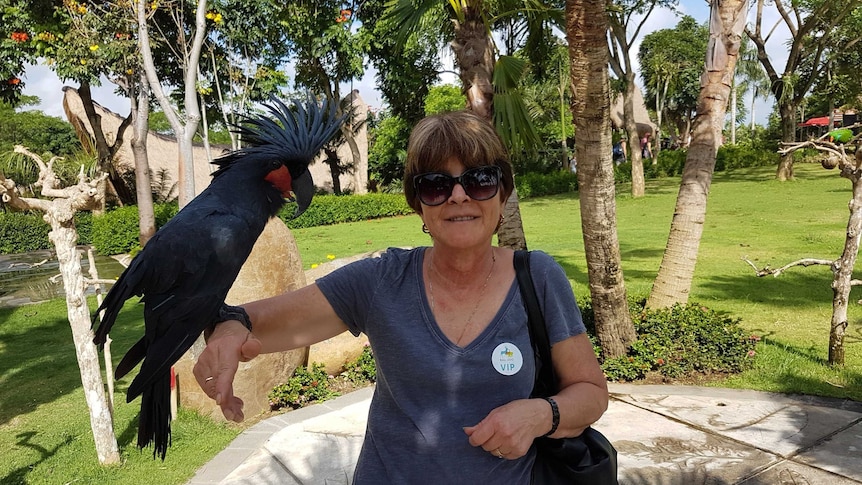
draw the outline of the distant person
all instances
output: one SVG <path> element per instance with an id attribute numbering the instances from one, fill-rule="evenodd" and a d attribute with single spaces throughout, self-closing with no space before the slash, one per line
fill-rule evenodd
<path id="1" fill-rule="evenodd" d="M 640 140 L 641 149 L 642 153 L 642 158 L 647 159 L 652 159 L 653 155 L 650 144 L 651 133 L 645 133 L 643 137 Z"/>
<path id="2" fill-rule="evenodd" d="M 549 400 L 529 398 L 535 382 L 535 362 L 529 334 L 527 315 L 516 280 L 511 249 L 491 246 L 492 240 L 503 219 L 503 208 L 514 187 L 512 167 L 503 144 L 492 125 L 475 114 L 465 111 L 430 116 L 416 124 L 408 144 L 404 181 L 405 198 L 422 219 L 422 230 L 431 237 L 431 247 L 389 250 L 379 257 L 360 260 L 341 268 L 299 290 L 244 305 L 250 328 L 234 319 L 216 325 L 193 371 L 204 392 L 219 403 L 226 418 L 237 421 L 243 420 L 242 401 L 231 392 L 238 363 L 265 353 L 305 347 L 346 332 L 367 334 L 377 365 L 377 382 L 371 402 L 365 439 L 353 477 L 353 484 L 445 484 L 529 484 L 535 456 L 534 438 L 546 435 L 555 438 L 577 436 L 604 413 L 608 404 L 607 384 L 582 321 L 568 278 L 560 265 L 544 252 L 532 253 L 531 269 L 552 346 L 551 356 L 561 390 Z"/>

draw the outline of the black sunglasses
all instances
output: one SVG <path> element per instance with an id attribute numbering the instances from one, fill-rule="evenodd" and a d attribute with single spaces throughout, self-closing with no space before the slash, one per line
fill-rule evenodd
<path id="1" fill-rule="evenodd" d="M 413 185 L 420 202 L 428 206 L 436 206 L 442 204 L 451 197 L 455 184 L 460 184 L 468 196 L 475 201 L 484 201 L 492 198 L 498 193 L 502 172 L 499 166 L 482 166 L 464 171 L 460 176 L 456 177 L 440 172 L 432 172 L 416 175 L 413 179 Z"/>

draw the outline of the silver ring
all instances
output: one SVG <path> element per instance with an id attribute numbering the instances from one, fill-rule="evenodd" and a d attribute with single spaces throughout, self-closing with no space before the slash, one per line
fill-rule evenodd
<path id="1" fill-rule="evenodd" d="M 214 379 L 214 376 L 210 376 L 205 379 L 205 382 L 208 382 Z"/>

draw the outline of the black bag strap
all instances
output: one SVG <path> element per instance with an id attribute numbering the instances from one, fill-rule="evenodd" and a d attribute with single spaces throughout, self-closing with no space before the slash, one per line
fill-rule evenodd
<path id="1" fill-rule="evenodd" d="M 536 377 L 532 397 L 547 397 L 553 395 L 556 391 L 557 381 L 551 358 L 551 348 L 547 330 L 531 274 L 529 265 L 530 253 L 524 250 L 517 250 L 514 255 L 514 266 L 522 298 L 527 311 L 529 332 L 536 362 Z"/>

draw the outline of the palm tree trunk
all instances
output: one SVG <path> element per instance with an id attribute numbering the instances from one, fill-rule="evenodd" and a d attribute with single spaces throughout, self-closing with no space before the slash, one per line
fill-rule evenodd
<path id="1" fill-rule="evenodd" d="M 633 71 L 628 71 L 632 74 L 627 75 L 627 81 L 624 96 L 623 109 L 624 107 L 624 122 L 628 137 L 630 150 L 631 168 L 631 193 L 633 197 L 643 197 L 645 193 L 645 185 L 642 149 L 640 142 L 640 135 L 638 131 L 634 113 L 634 91 L 638 88 L 635 83 L 634 75 Z"/>
<path id="2" fill-rule="evenodd" d="M 470 5 L 464 7 L 464 22 L 456 22 L 454 38 L 451 44 L 456 60 L 462 83 L 462 90 L 467 100 L 467 108 L 471 110 L 489 121 L 493 119 L 493 107 L 494 89 L 492 83 L 495 59 L 492 41 L 489 36 L 481 15 L 482 1 L 476 0 Z"/>
<path id="3" fill-rule="evenodd" d="M 796 128 L 795 111 L 796 106 L 789 103 L 779 103 L 779 111 L 781 119 L 782 138 L 782 142 L 787 143 L 791 143 L 795 141 L 795 132 Z M 792 180 L 794 177 L 792 153 L 788 153 L 781 156 L 775 177 L 780 181 Z"/>
<path id="4" fill-rule="evenodd" d="M 743 31 L 748 0 L 724 0 L 719 6 L 717 1 L 712 4 L 710 23 L 711 38 L 707 51 L 706 64 L 702 80 L 691 146 L 688 151 L 668 240 L 662 261 L 647 304 L 651 308 L 669 307 L 676 303 L 687 303 L 690 291 L 706 214 L 707 200 L 730 92 L 730 87 L 739 49 L 739 39 Z"/>
<path id="5" fill-rule="evenodd" d="M 454 39 L 451 44 L 460 74 L 463 92 L 467 99 L 467 108 L 493 123 L 493 110 L 494 88 L 492 83 L 495 60 L 493 45 L 481 15 L 482 1 L 476 0 L 464 8 L 464 22 L 456 22 Z M 498 245 L 516 250 L 527 249 L 519 208 L 516 188 L 505 205 L 503 215 L 504 219 L 498 232 Z"/>
<path id="6" fill-rule="evenodd" d="M 596 330 L 604 359 L 625 355 L 637 336 L 629 313 L 616 228 L 616 215 L 610 123 L 610 106 L 608 72 L 608 53 L 606 45 L 607 17 L 603 3 L 586 0 L 568 0 L 566 6 L 566 26 L 574 94 L 572 108 L 578 140 L 576 146 L 582 227 L 588 271 L 590 292 L 595 316 Z"/>

